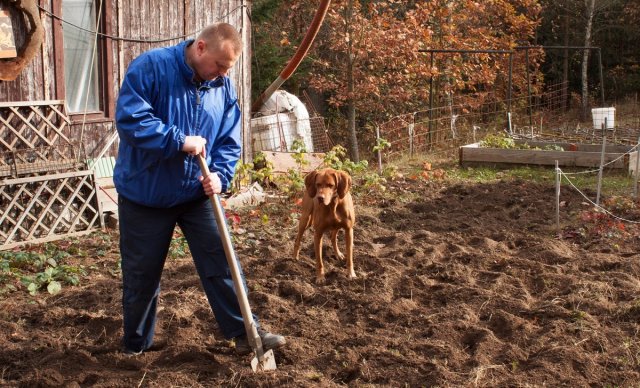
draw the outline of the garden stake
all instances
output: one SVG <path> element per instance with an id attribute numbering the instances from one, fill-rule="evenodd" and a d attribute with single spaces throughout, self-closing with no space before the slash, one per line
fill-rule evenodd
<path id="1" fill-rule="evenodd" d="M 214 194 L 209 197 L 213 206 L 216 221 L 222 241 L 227 261 L 230 268 L 232 277 L 237 294 L 238 300 L 243 318 L 248 341 L 254 352 L 254 357 L 251 362 L 251 366 L 253 371 L 273 370 L 277 368 L 274 355 L 272 350 L 264 352 L 261 339 L 258 334 L 256 325 L 252 315 L 246 292 L 241 277 L 237 259 L 231 243 L 231 240 L 218 194 Z M 203 176 L 206 177 L 210 174 L 206 161 L 202 155 L 198 155 L 198 160 Z"/>

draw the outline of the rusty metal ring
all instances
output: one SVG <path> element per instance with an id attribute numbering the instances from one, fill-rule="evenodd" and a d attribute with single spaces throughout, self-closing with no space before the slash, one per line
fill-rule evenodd
<path id="1" fill-rule="evenodd" d="M 0 80 L 6 80 L 8 81 L 15 80 L 20 73 L 38 53 L 38 51 L 43 42 L 44 36 L 44 29 L 41 22 L 40 16 L 40 12 L 35 0 L 10 0 L 9 4 L 22 12 L 29 22 L 30 30 L 26 36 L 25 44 L 18 51 L 16 58 L 0 59 Z"/>

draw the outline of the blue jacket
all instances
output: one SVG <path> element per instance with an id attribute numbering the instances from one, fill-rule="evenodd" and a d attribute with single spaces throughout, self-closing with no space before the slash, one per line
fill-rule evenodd
<path id="1" fill-rule="evenodd" d="M 192 82 L 194 73 L 186 63 L 185 50 L 190 41 L 186 41 L 175 46 L 150 50 L 137 57 L 129 66 L 121 87 L 116 108 L 116 124 L 120 139 L 118 156 L 114 170 L 114 181 L 118 194 L 136 203 L 152 207 L 169 207 L 203 197 L 205 193 L 197 177 L 202 175 L 196 158 L 181 151 L 186 135 L 198 135 L 206 138 L 207 163 L 211 171 L 217 173 L 222 183 L 222 190 L 227 191 L 241 152 L 240 113 L 236 92 L 229 77 L 222 77 L 199 84 Z"/>

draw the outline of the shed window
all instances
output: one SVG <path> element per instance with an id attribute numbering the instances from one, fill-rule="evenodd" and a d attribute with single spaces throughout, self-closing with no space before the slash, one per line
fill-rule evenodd
<path id="1" fill-rule="evenodd" d="M 95 33 L 87 32 L 96 30 L 97 8 L 92 0 L 62 0 L 62 7 L 63 18 L 70 23 L 63 27 L 64 54 L 65 92 L 69 112 L 100 111 L 99 66 L 98 68 L 100 51 L 96 46 Z"/>

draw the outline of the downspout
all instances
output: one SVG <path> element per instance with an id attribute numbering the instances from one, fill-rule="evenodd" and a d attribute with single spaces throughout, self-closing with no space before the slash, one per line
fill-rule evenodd
<path id="1" fill-rule="evenodd" d="M 327 12 L 331 0 L 322 0 L 318 8 L 310 26 L 304 38 L 296 52 L 287 65 L 282 71 L 276 80 L 273 81 L 269 86 L 252 105 L 251 109 L 252 113 L 258 111 L 262 106 L 272 95 L 293 73 L 304 58 L 316 36 Z"/>

